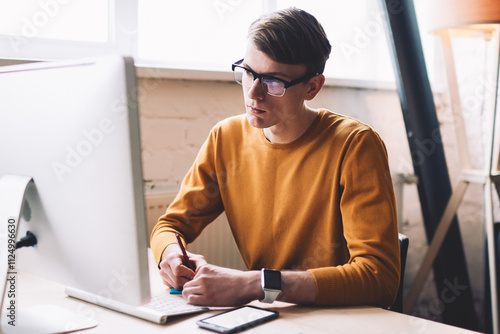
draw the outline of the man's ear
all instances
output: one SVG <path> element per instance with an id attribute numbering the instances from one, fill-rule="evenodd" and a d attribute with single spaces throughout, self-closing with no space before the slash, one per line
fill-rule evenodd
<path id="1" fill-rule="evenodd" d="M 309 87 L 308 91 L 307 91 L 304 99 L 308 101 L 313 99 L 319 92 L 322 88 L 325 82 L 325 77 L 323 74 L 319 74 L 310 79 L 308 83 Z"/>

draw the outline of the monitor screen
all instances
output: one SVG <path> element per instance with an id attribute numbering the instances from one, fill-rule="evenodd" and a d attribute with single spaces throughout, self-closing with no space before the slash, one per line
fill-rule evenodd
<path id="1" fill-rule="evenodd" d="M 150 296 L 147 254 L 148 239 L 144 204 L 137 92 L 134 66 L 132 59 L 115 56 L 106 56 L 101 58 L 72 61 L 37 63 L 0 67 L 0 177 L 7 175 L 19 175 L 31 177 L 34 182 L 26 191 L 24 210 L 17 232 L 18 239 L 30 231 L 38 238 L 37 246 L 16 249 L 16 269 L 21 273 L 30 273 L 107 298 L 136 305 L 148 300 Z M 8 222 L 0 222 L 0 235 L 7 233 Z"/>

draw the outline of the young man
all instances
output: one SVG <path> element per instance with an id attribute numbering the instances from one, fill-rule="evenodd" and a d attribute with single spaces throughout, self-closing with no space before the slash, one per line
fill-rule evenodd
<path id="1" fill-rule="evenodd" d="M 331 48 L 322 27 L 313 16 L 295 7 L 262 16 L 250 26 L 245 58 L 232 65 L 236 81 L 242 84 L 246 114 L 225 119 L 214 127 L 183 182 L 178 196 L 160 219 L 152 234 L 151 244 L 165 284 L 170 287 L 183 288 L 183 295 L 189 303 L 203 305 L 240 305 L 256 299 L 271 303 L 275 299 L 292 303 L 326 305 L 350 305 L 363 304 L 387 307 L 393 303 L 397 292 L 399 279 L 399 249 L 395 200 L 389 172 L 386 149 L 381 139 L 370 127 L 355 120 L 323 109 L 314 110 L 305 103 L 314 98 L 323 86 L 325 79 L 322 73 Z M 187 253 L 196 270 L 189 269 L 176 242 L 175 233 L 179 233 L 186 243 L 190 243 L 224 210 L 248 272 L 209 265 L 201 255 Z"/>

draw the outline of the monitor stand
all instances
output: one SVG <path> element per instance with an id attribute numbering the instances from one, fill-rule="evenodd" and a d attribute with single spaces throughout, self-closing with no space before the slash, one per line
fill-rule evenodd
<path id="1" fill-rule="evenodd" d="M 67 333 L 95 327 L 97 322 L 80 314 L 55 305 L 41 305 L 19 309 L 16 298 L 16 288 L 19 292 L 22 287 L 18 285 L 19 276 L 16 266 L 16 251 L 15 246 L 17 239 L 17 232 L 24 204 L 24 198 L 27 188 L 35 185 L 31 177 L 16 175 L 5 175 L 0 180 L 0 306 L 1 318 L 0 333 L 21 333 L 25 334 L 52 333 Z"/>

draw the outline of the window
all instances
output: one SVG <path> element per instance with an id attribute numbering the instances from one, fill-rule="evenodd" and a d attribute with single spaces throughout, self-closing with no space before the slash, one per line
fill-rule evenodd
<path id="1" fill-rule="evenodd" d="M 384 29 L 384 16 L 382 8 L 378 6 L 379 1 L 367 0 L 350 1 L 338 0 L 323 1 L 319 0 L 277 0 L 277 8 L 283 8 L 294 6 L 304 9 L 314 15 L 322 25 L 332 45 L 332 51 L 324 73 L 328 77 L 356 80 L 383 81 L 394 81 L 393 71 Z"/>
<path id="2" fill-rule="evenodd" d="M 171 0 L 141 0 L 139 4 L 138 55 L 140 62 L 179 68 L 215 70 L 227 71 L 231 63 L 243 56 L 246 45 L 246 34 L 249 24 L 266 10 L 272 10 L 295 6 L 306 10 L 317 17 L 322 24 L 332 44 L 332 54 L 324 73 L 329 77 L 361 80 L 372 80 L 393 81 L 393 72 L 385 37 L 382 11 L 373 0 L 348 1 L 342 0 L 286 0 L 264 1 L 222 0 L 193 0 L 186 2 Z"/>
<path id="3" fill-rule="evenodd" d="M 230 71 L 230 64 L 244 56 L 247 30 L 251 22 L 264 12 L 291 6 L 299 7 L 315 15 L 324 27 L 332 45 L 332 53 L 325 70 L 326 77 L 355 80 L 382 81 L 394 81 L 392 67 L 384 29 L 384 17 L 378 1 L 368 0 L 351 1 L 347 0 L 194 0 L 186 1 L 168 0 L 0 0 L 0 58 L 21 59 L 62 59 L 93 56 L 110 53 L 118 53 L 135 56 L 137 65 L 178 69 L 210 71 Z M 433 37 L 423 33 L 424 42 Z"/>
<path id="4" fill-rule="evenodd" d="M 9 1 L 4 0 L 0 2 L 0 33 L 9 36 L 21 36 L 25 38 L 41 38 L 61 40 L 69 40 L 85 42 L 97 42 L 104 43 L 108 41 L 109 29 L 108 25 L 109 11 L 109 5 L 107 1 L 97 0 L 63 1 L 39 1 L 35 0 Z"/>
<path id="5" fill-rule="evenodd" d="M 137 0 L 91 0 L 0 0 L 0 58 L 37 60 L 78 58 L 113 53 L 120 53 L 126 55 L 134 55 L 133 46 L 136 40 L 137 20 L 136 16 Z"/>
<path id="6" fill-rule="evenodd" d="M 261 1 L 223 0 L 192 0 L 188 1 L 168 0 L 140 0 L 139 4 L 138 41 L 138 58 L 140 63 L 153 63 L 157 66 L 164 66 L 176 68 L 230 71 L 233 62 L 243 57 L 246 44 L 245 38 L 248 27 L 262 12 Z"/>

